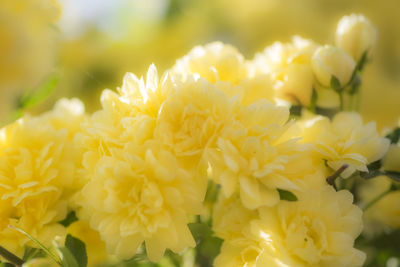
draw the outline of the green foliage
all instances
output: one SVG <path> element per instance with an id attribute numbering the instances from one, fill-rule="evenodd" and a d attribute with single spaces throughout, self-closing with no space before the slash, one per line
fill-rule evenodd
<path id="1" fill-rule="evenodd" d="M 74 211 L 72 211 L 68 213 L 67 217 L 63 220 L 59 222 L 59 223 L 65 227 L 67 227 L 74 222 L 78 220 L 78 219 Z"/>
<path id="2" fill-rule="evenodd" d="M 333 90 L 337 91 L 341 91 L 342 87 L 339 80 L 336 76 L 332 75 L 330 82 L 330 86 Z"/>
<path id="3" fill-rule="evenodd" d="M 68 234 L 65 241 L 65 246 L 72 254 L 75 258 L 77 262 L 79 267 L 86 267 L 87 265 L 88 260 L 86 251 L 86 247 L 84 243 L 80 240 Z"/>
<path id="4" fill-rule="evenodd" d="M 69 249 L 65 247 L 60 246 L 58 247 L 57 248 L 57 252 L 59 256 L 61 261 L 60 264 L 61 267 L 79 267 L 79 265 L 76 259 Z"/>
<path id="5" fill-rule="evenodd" d="M 314 113 L 316 113 L 316 105 L 318 97 L 317 91 L 313 88 L 312 93 L 310 104 L 309 110 Z M 300 114 L 301 116 L 301 113 Z"/>
<path id="6" fill-rule="evenodd" d="M 368 64 L 368 50 L 366 50 L 362 55 L 358 63 L 357 62 L 356 70 L 362 71 L 366 64 L 367 62 Z"/>
<path id="7" fill-rule="evenodd" d="M 0 262 L 0 267 L 14 267 L 14 265 L 10 263 L 6 262 Z"/>
<path id="8" fill-rule="evenodd" d="M 29 234 L 27 233 L 23 230 L 19 228 L 12 226 L 8 226 L 11 228 L 19 232 L 27 237 L 32 241 L 41 249 L 42 249 L 45 254 L 54 260 L 54 261 L 60 265 L 61 265 L 61 263 L 57 257 L 53 254 L 51 253 L 49 249 L 36 239 Z"/>
<path id="9" fill-rule="evenodd" d="M 292 201 L 297 201 L 298 199 L 296 195 L 289 191 L 281 189 L 278 189 L 278 190 L 280 197 L 281 200 Z"/>
<path id="10" fill-rule="evenodd" d="M 367 172 L 360 172 L 360 176 L 365 179 L 371 179 L 380 176 L 386 176 L 397 182 L 400 182 L 400 173 L 395 171 L 386 170 L 382 170 L 381 167 L 382 167 L 382 163 L 381 161 L 377 161 L 372 163 L 367 166 L 369 171 Z"/>
<path id="11" fill-rule="evenodd" d="M 388 138 L 390 140 L 391 144 L 397 144 L 399 142 L 400 136 L 400 127 L 396 127 L 398 128 L 395 128 L 392 132 L 387 135 L 386 134 L 386 138 Z"/>
<path id="12" fill-rule="evenodd" d="M 58 77 L 54 74 L 53 74 L 45 80 L 43 84 L 38 88 L 32 92 L 29 92 L 22 96 L 19 102 L 19 108 L 23 110 L 24 109 L 32 107 L 40 103 L 46 99 L 54 90 L 56 86 L 58 83 Z"/>
<path id="13" fill-rule="evenodd" d="M 25 246 L 25 250 L 24 252 L 23 259 L 24 261 L 28 261 L 32 259 L 37 258 L 45 257 L 46 255 L 46 254 L 42 249 L 38 248 L 31 247 L 29 246 Z"/>
<path id="14" fill-rule="evenodd" d="M 24 261 L 6 249 L 4 247 L 0 246 L 0 256 L 9 262 L 14 264 L 18 266 L 22 265 L 24 262 Z M 3 263 L 3 264 L 7 265 L 7 262 Z"/>
<path id="15" fill-rule="evenodd" d="M 196 263 L 200 266 L 204 267 L 213 266 L 213 262 L 215 258 L 219 253 L 223 240 L 214 236 L 211 227 L 203 223 L 190 223 L 189 226 L 197 245 L 196 248 L 197 253 L 196 256 Z"/>
<path id="16" fill-rule="evenodd" d="M 400 230 L 396 230 L 391 232 L 384 232 L 378 236 L 371 239 L 367 239 L 361 236 L 356 240 L 356 247 L 360 248 L 364 250 L 368 249 L 368 257 L 364 267 L 386 267 L 388 259 L 394 257 L 400 260 Z"/>

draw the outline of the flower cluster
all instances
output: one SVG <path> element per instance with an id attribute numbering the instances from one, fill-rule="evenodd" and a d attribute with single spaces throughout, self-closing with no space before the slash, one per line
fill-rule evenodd
<path id="1" fill-rule="evenodd" d="M 391 141 L 378 133 L 374 122 L 365 123 L 346 101 L 357 96 L 363 67 L 371 55 L 377 33 L 364 16 L 353 15 L 340 21 L 336 35 L 336 45 L 322 45 L 296 36 L 289 44 L 275 43 L 256 55 L 253 60 L 247 60 L 232 46 L 218 42 L 196 47 L 160 77 L 155 66 L 151 65 L 144 80 L 128 72 L 117 92 L 105 89 L 101 96 L 101 109 L 90 115 L 84 115 L 83 106 L 76 100 L 59 102 L 54 110 L 39 117 L 26 117 L 2 129 L 0 156 L 0 241 L 13 251 L 21 251 L 28 241 L 7 227 L 11 223 L 46 243 L 66 230 L 97 249 L 88 249 L 92 264 L 105 258 L 98 255 L 105 251 L 122 259 L 130 259 L 145 248 L 149 260 L 156 262 L 161 260 L 166 250 L 183 254 L 186 248 L 197 246 L 188 224 L 211 214 L 214 234 L 223 240 L 221 251 L 213 263 L 218 266 L 362 266 L 366 254 L 355 247 L 355 240 L 362 231 L 362 210 L 353 203 L 353 194 L 348 189 L 347 178 L 371 177 L 382 171 L 381 167 L 389 166 L 391 176 L 396 171 L 392 160 L 397 150 L 386 155 Z M 79 220 L 65 229 L 60 223 L 69 211 L 75 211 Z M 215 188 L 216 202 L 205 206 L 207 189 Z"/>

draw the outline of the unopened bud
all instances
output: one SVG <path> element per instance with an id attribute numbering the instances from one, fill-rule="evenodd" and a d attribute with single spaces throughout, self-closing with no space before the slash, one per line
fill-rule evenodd
<path id="1" fill-rule="evenodd" d="M 355 61 L 344 51 L 334 46 L 326 45 L 326 46 L 319 48 L 313 55 L 311 63 L 314 74 L 316 78 L 320 84 L 326 87 L 331 87 L 331 82 L 333 76 L 340 82 L 340 86 L 345 86 L 349 82 L 351 78 L 356 65 Z"/>
<path id="2" fill-rule="evenodd" d="M 339 22 L 337 27 L 335 40 L 336 42 L 336 46 L 342 49 L 352 56 L 355 61 L 359 62 L 364 52 L 367 52 L 367 58 L 370 58 L 374 49 L 376 45 L 377 39 L 377 30 L 367 18 L 362 15 L 356 14 L 351 14 L 351 15 L 343 17 Z"/>

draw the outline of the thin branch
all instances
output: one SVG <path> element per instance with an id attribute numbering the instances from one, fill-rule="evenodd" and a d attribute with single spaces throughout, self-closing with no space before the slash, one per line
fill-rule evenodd
<path id="1" fill-rule="evenodd" d="M 11 263 L 17 266 L 22 266 L 24 263 L 24 261 L 6 249 L 4 247 L 0 246 L 0 256 L 2 257 Z"/>
<path id="2" fill-rule="evenodd" d="M 335 180 L 339 177 L 340 177 L 341 173 L 349 167 L 349 165 L 347 164 L 342 165 L 336 172 L 335 172 L 330 176 L 327 177 L 326 180 L 328 184 L 333 186 L 336 190 L 337 189 L 335 184 Z"/>

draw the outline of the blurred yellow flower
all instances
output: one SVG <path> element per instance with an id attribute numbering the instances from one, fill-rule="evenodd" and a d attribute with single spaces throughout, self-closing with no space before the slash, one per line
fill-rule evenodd
<path id="1" fill-rule="evenodd" d="M 304 142 L 308 142 L 314 144 L 316 152 L 321 159 L 326 161 L 328 166 L 334 170 L 338 169 L 345 164 L 349 165 L 347 169 L 342 172 L 341 177 L 348 178 L 356 171 L 368 172 L 367 165 L 382 158 L 385 154 L 389 146 L 389 140 L 381 137 L 377 133 L 375 121 L 364 124 L 362 118 L 358 113 L 352 112 L 340 112 L 331 121 L 325 117 L 319 116 L 300 122 L 303 126 L 303 132 L 302 137 Z"/>
<path id="2" fill-rule="evenodd" d="M 23 251 L 24 245 L 34 246 L 27 237 L 12 229 L 8 228 L 9 224 L 24 230 L 48 246 L 54 237 L 65 233 L 64 227 L 57 223 L 65 218 L 70 197 L 75 191 L 76 168 L 80 163 L 80 157 L 72 140 L 74 128 L 70 128 L 68 120 L 76 121 L 83 117 L 83 108 L 74 100 L 70 102 L 62 99 L 56 106 L 54 110 L 37 117 L 27 116 L 1 129 L 0 138 L 0 211 L 1 215 L 0 222 L 0 240 L 2 246 L 20 255 Z M 80 106 L 79 110 L 75 109 L 76 105 Z"/>
<path id="3" fill-rule="evenodd" d="M 3 100 L 0 109 L 0 115 L 3 123 L 9 119 L 9 113 L 15 108 L 17 96 L 23 90 L 35 88 L 51 70 L 54 63 L 56 38 L 58 33 L 52 25 L 56 22 L 59 16 L 60 8 L 57 2 L 53 0 L 5 0 L 1 2 L 0 11 L 0 95 Z"/>
<path id="4" fill-rule="evenodd" d="M 274 43 L 273 45 L 268 47 L 261 53 L 256 54 L 253 62 L 256 73 L 267 73 L 272 76 L 276 91 L 277 97 L 284 99 L 295 105 L 302 104 L 300 105 L 309 106 L 311 99 L 314 81 L 314 77 L 311 67 L 311 58 L 318 45 L 312 41 L 295 36 L 291 43 L 284 44 L 279 42 Z"/>
<path id="5" fill-rule="evenodd" d="M 219 81 L 228 81 L 233 84 L 237 84 L 247 75 L 244 58 L 235 47 L 230 45 L 219 42 L 213 42 L 215 43 L 210 43 L 204 46 L 195 46 L 187 55 L 182 58 L 177 60 L 171 71 L 174 74 L 179 74 L 184 78 L 188 75 L 197 75 L 206 79 L 212 83 Z"/>
<path id="6" fill-rule="evenodd" d="M 360 60 L 364 52 L 367 52 L 368 58 L 371 58 L 371 56 L 374 51 L 377 41 L 377 30 L 372 24 L 369 19 L 364 16 L 360 14 L 352 14 L 348 16 L 345 16 L 339 21 L 336 32 L 335 41 L 336 46 L 347 52 L 357 62 Z"/>

